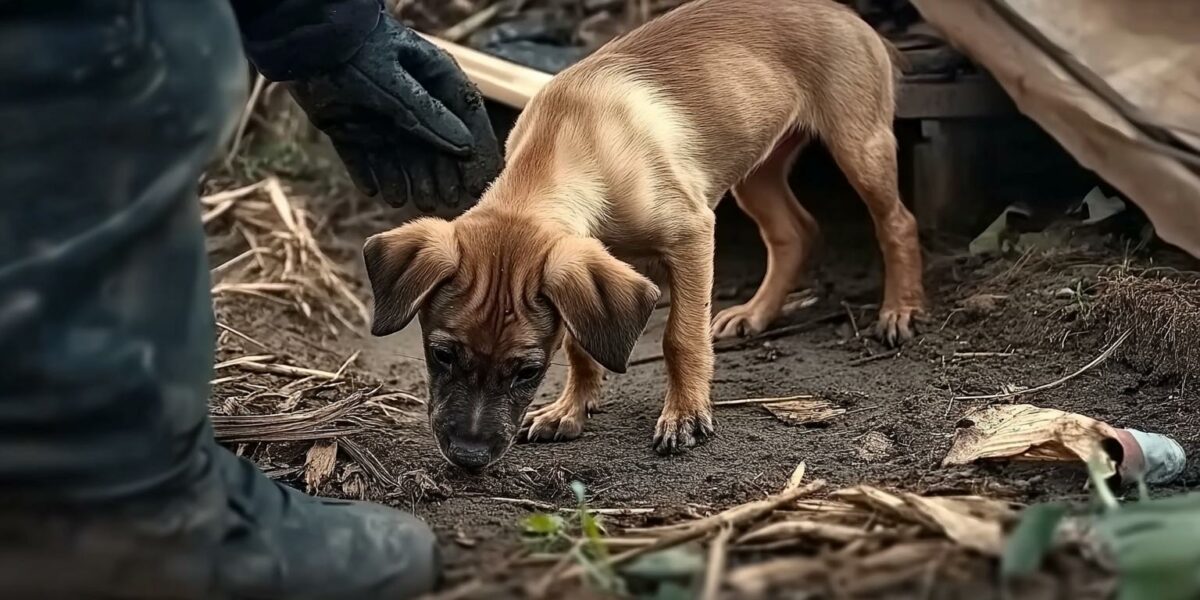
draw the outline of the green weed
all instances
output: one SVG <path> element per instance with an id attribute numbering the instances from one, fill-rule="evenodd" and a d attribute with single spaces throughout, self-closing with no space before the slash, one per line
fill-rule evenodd
<path id="1" fill-rule="evenodd" d="M 1092 527 L 1115 561 L 1118 579 L 1117 600 L 1182 600 L 1200 597 L 1200 493 L 1190 493 L 1152 500 L 1143 481 L 1137 482 L 1141 498 L 1138 502 L 1121 504 L 1098 474 L 1095 463 L 1089 463 L 1093 494 L 1093 504 L 1088 511 L 1076 517 Z M 1013 578 L 1031 574 L 1039 569 L 1044 557 L 1052 548 L 1056 532 L 1070 512 L 1067 506 L 1056 503 L 1045 503 L 1027 508 L 1010 538 L 1001 561 L 1002 577 Z"/>

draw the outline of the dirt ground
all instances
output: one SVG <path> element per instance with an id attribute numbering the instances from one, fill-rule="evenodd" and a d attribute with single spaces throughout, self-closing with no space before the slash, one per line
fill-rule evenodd
<path id="1" fill-rule="evenodd" d="M 400 485 L 349 487 L 334 481 L 317 491 L 325 495 L 363 497 L 413 511 L 433 524 L 442 540 L 448 587 L 496 568 L 472 597 L 518 597 L 520 588 L 503 585 L 518 571 L 498 568 L 520 548 L 520 519 L 531 512 L 520 500 L 570 507 L 572 479 L 586 483 L 591 507 L 653 507 L 651 514 L 608 519 L 616 527 L 663 523 L 756 499 L 779 489 L 799 461 L 807 462 L 809 476 L 828 479 L 831 489 L 863 482 L 923 494 L 973 493 L 1025 503 L 1050 499 L 1087 500 L 1086 477 L 1082 469 L 996 465 L 943 469 L 939 465 L 963 412 L 976 406 L 951 401 L 954 395 L 993 393 L 1008 385 L 1031 386 L 1058 379 L 1094 359 L 1112 337 L 1107 324 L 1089 318 L 1089 291 L 1103 269 L 1189 264 L 1167 249 L 1128 251 L 1128 240 L 1080 231 L 1053 249 L 993 258 L 972 257 L 959 250 L 927 250 L 925 276 L 932 310 L 917 339 L 894 355 L 866 335 L 874 320 L 881 268 L 866 213 L 835 181 L 824 189 L 803 193 L 826 226 L 814 284 L 820 301 L 789 316 L 789 323 L 818 322 L 794 334 L 718 354 L 713 400 L 813 394 L 847 410 L 819 426 L 788 426 L 755 405 L 717 408 L 717 437 L 681 456 L 661 457 L 651 450 L 651 437 L 664 392 L 664 364 L 655 360 L 607 378 L 603 411 L 589 420 L 582 438 L 571 442 L 519 445 L 485 473 L 474 475 L 456 470 L 438 454 L 419 403 L 397 400 L 389 428 L 356 436 Z M 218 361 L 266 351 L 288 364 L 335 371 L 355 352 L 361 353 L 347 370 L 352 386 L 425 396 L 418 325 L 383 339 L 370 338 L 365 331 L 331 330 L 287 306 L 248 296 L 222 296 L 215 302 L 219 321 L 253 338 L 264 347 L 224 334 L 218 342 Z M 1057 388 L 1019 401 L 1082 413 L 1111 423 L 1174 436 L 1190 455 L 1200 451 L 1200 424 L 1188 378 L 1147 376 L 1120 360 L 1111 360 Z M 357 295 L 369 303 L 359 252 L 363 237 L 387 227 L 388 212 L 339 188 L 329 197 L 312 199 L 312 212 L 330 211 L 321 238 L 331 240 L 328 253 L 349 270 Z M 730 201 L 718 209 L 717 308 L 748 298 L 764 270 L 764 253 L 755 233 Z M 921 592 L 927 597 L 995 596 L 993 562 L 981 559 L 931 577 Z M 240 444 L 238 449 L 289 484 L 305 487 L 299 466 L 310 443 Z M 1097 571 L 1066 559 L 1043 590 L 1047 597 L 1087 597 Z M 247 380 L 215 386 L 213 404 L 215 414 L 273 413 L 279 406 L 250 403 Z M 656 355 L 667 309 L 658 309 L 633 358 Z M 565 369 L 556 365 L 539 391 L 537 403 L 552 401 L 561 387 Z M 1196 486 L 1200 473 L 1192 463 L 1183 477 L 1160 494 Z M 289 380 L 260 376 L 257 389 L 278 388 Z M 301 407 L 324 401 L 323 396 L 303 399 Z M 895 597 L 908 597 L 918 592 L 898 590 Z"/>

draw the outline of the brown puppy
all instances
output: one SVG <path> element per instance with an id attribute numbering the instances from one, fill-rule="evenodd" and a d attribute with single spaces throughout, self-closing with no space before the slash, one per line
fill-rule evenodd
<path id="1" fill-rule="evenodd" d="M 813 136 L 821 138 L 870 209 L 885 260 L 886 282 L 878 331 L 888 340 L 909 338 L 911 318 L 922 309 L 921 261 L 914 219 L 898 198 L 892 117 L 894 72 L 888 45 L 854 13 L 830 0 L 695 0 L 611 43 L 554 78 L 527 106 L 507 141 L 507 166 L 476 207 L 453 221 L 425 218 L 370 238 L 364 250 L 376 303 L 373 333 L 384 336 L 402 328 L 419 314 L 426 346 L 432 430 L 446 458 L 464 467 L 482 468 L 500 457 L 514 441 L 524 419 L 529 440 L 575 439 L 599 398 L 603 369 L 622 373 L 660 293 L 658 287 L 624 261 L 644 264 L 670 287 L 672 299 L 663 345 L 668 373 L 665 403 L 654 434 L 655 449 L 668 453 L 691 445 L 714 432 L 709 392 L 714 360 L 710 338 L 757 332 L 772 322 L 802 272 L 817 225 L 791 194 L 785 177 L 800 148 Z M 767 275 L 753 300 L 711 318 L 714 206 L 731 187 L 738 204 L 757 222 L 769 251 Z M 558 400 L 525 416 L 527 407 L 560 343 L 570 363 L 568 382 Z"/>

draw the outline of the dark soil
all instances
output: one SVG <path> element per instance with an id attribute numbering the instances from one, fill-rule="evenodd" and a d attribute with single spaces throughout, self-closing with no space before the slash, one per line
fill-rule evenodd
<path id="1" fill-rule="evenodd" d="M 790 317 L 794 323 L 831 315 L 827 321 L 798 334 L 719 354 L 711 396 L 716 400 L 811 394 L 831 400 L 848 412 L 814 428 L 786 426 L 757 405 L 717 408 L 717 437 L 681 456 L 661 457 L 650 448 L 664 389 L 664 364 L 654 361 L 608 379 L 603 411 L 592 418 L 578 441 L 517 446 L 498 464 L 479 476 L 461 472 L 444 461 L 432 441 L 420 406 L 409 407 L 413 416 L 390 431 L 359 439 L 401 483 L 399 489 L 371 488 L 364 496 L 416 512 L 435 527 L 443 542 L 449 585 L 498 566 L 520 546 L 519 522 L 531 509 L 495 498 L 523 499 L 571 507 L 571 480 L 585 483 L 593 507 L 654 507 L 650 516 L 609 518 L 617 526 L 661 523 L 756 499 L 778 490 L 799 461 L 807 462 L 809 476 L 828 479 L 830 488 L 869 483 L 922 493 L 976 493 L 1025 503 L 1053 499 L 1086 500 L 1086 477 L 1080 468 L 996 465 L 947 469 L 939 468 L 961 414 L 977 405 L 951 402 L 954 395 L 994 393 L 1006 385 L 1035 386 L 1071 373 L 1097 356 L 1111 338 L 1108 323 L 1091 319 L 1089 290 L 1104 266 L 1161 262 L 1164 250 L 1127 256 L 1122 243 L 1091 232 L 1051 250 L 998 258 L 981 258 L 943 252 L 927 254 L 926 283 L 932 311 L 916 339 L 895 355 L 864 362 L 887 351 L 868 336 L 879 298 L 879 263 L 866 214 L 854 200 L 825 201 L 833 210 L 817 211 L 820 218 L 844 208 L 839 225 L 828 225 L 815 283 L 821 302 Z M 220 319 L 257 339 L 288 364 L 334 370 L 356 349 L 363 352 L 351 374 L 360 381 L 425 396 L 418 326 L 382 340 L 344 331 L 335 335 L 286 307 L 240 296 L 218 303 Z M 1018 401 L 1078 412 L 1113 424 L 1172 435 L 1191 455 L 1200 450 L 1200 417 L 1194 409 L 1195 387 L 1186 378 L 1146 376 L 1121 361 L 1111 360 L 1057 388 Z M 761 243 L 731 202 L 719 208 L 718 298 L 750 296 L 764 268 Z M 933 597 L 994 596 L 994 565 L 980 558 L 943 574 L 933 586 Z M 1063 558 L 1048 595 L 1080 597 L 1091 573 L 1081 561 Z M 335 232 L 344 245 L 330 252 L 362 275 L 357 249 L 364 236 L 385 227 L 379 222 L 343 226 Z M 243 449 L 268 468 L 303 460 L 304 444 L 251 445 Z M 656 354 L 666 309 L 658 310 L 634 357 Z M 262 351 L 228 336 L 219 353 L 220 360 Z M 536 402 L 552 401 L 562 384 L 563 368 L 553 368 Z M 1200 474 L 1193 463 L 1182 478 L 1163 494 L 1195 485 Z M 218 386 L 213 407 L 229 409 L 232 392 Z M 480 594 L 498 598 L 519 593 L 484 586 Z M 882 450 L 864 451 L 866 436 L 882 440 Z M 962 352 L 1012 353 L 1007 356 L 955 357 Z M 290 473 L 284 480 L 303 487 L 302 477 Z M 336 484 L 322 493 L 344 495 Z"/>

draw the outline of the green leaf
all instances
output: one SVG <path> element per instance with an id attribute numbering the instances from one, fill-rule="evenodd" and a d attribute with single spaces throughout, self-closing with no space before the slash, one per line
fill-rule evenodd
<path id="1" fill-rule="evenodd" d="M 1047 503 L 1032 506 L 1024 510 L 1020 521 L 1008 540 L 1001 561 L 1001 573 L 1004 578 L 1020 577 L 1034 573 L 1039 569 L 1044 558 L 1051 548 L 1059 524 L 1067 513 L 1069 506 L 1059 503 Z"/>
<path id="2" fill-rule="evenodd" d="M 541 513 L 537 513 L 524 518 L 522 524 L 525 534 L 541 536 L 552 536 L 560 534 L 563 530 L 565 526 L 564 519 L 558 515 L 554 515 Z"/>
<path id="3" fill-rule="evenodd" d="M 686 579 L 703 572 L 705 565 L 705 559 L 702 554 L 694 550 L 683 547 L 676 547 L 644 555 L 638 558 L 621 568 L 623 574 L 641 579 L 658 581 L 665 580 Z"/>
<path id="4" fill-rule="evenodd" d="M 1119 511 L 1106 515 L 1097 521 L 1096 531 L 1110 544 L 1116 561 L 1119 580 L 1118 599 L 1123 600 L 1181 600 L 1200 597 L 1200 503 L 1200 494 L 1187 494 L 1174 497 L 1126 505 Z"/>
<path id="5" fill-rule="evenodd" d="M 695 592 L 679 584 L 672 582 L 664 582 L 658 588 L 652 600 L 693 600 L 696 596 Z"/>

